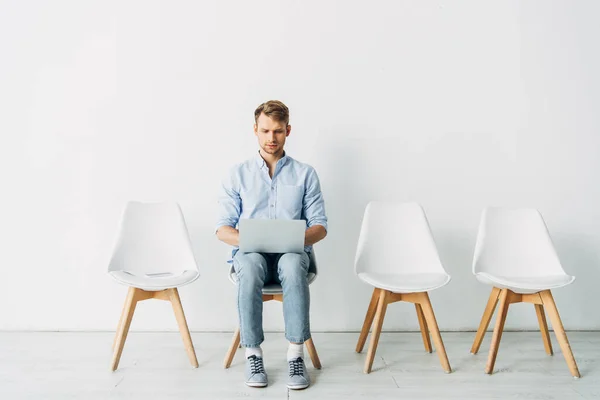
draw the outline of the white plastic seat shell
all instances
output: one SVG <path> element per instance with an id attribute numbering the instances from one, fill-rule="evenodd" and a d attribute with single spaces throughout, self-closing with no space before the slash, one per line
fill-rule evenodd
<path id="1" fill-rule="evenodd" d="M 575 277 L 568 275 L 563 269 L 542 216 L 538 210 L 523 208 L 511 209 L 507 208 L 489 207 L 483 211 L 480 224 L 472 267 L 473 273 L 480 282 L 504 289 L 508 289 L 516 293 L 529 294 L 563 287 L 573 282 Z"/>
<path id="2" fill-rule="evenodd" d="M 125 208 L 121 221 L 117 242 L 108 269 L 109 274 L 118 282 L 129 286 L 149 291 L 158 291 L 183 286 L 196 280 L 199 276 L 199 270 L 193 252 L 188 232 L 180 206 L 173 202 L 150 203 L 134 202 L 129 202 Z"/>
<path id="3" fill-rule="evenodd" d="M 359 279 L 375 287 L 398 293 L 404 293 L 427 292 L 444 286 L 450 282 L 451 278 L 445 270 L 442 264 L 423 208 L 417 203 L 405 203 L 372 201 L 368 204 L 365 211 L 358 243 L 355 261 L 355 272 Z"/>

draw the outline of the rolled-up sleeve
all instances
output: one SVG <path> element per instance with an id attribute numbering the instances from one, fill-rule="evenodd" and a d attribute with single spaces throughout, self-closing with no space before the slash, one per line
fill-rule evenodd
<path id="1" fill-rule="evenodd" d="M 328 229 L 327 220 L 325 209 L 324 199 L 321 191 L 319 179 L 315 170 L 311 168 L 307 175 L 305 186 L 305 192 L 303 202 L 303 213 L 307 223 L 307 228 L 316 225 L 322 225 L 326 230 Z"/>
<path id="2" fill-rule="evenodd" d="M 222 181 L 221 188 L 218 201 L 219 205 L 219 215 L 215 230 L 215 233 L 221 226 L 230 226 L 234 228 L 237 226 L 241 213 L 241 199 L 238 191 L 235 186 L 234 182 L 235 180 L 233 171 L 231 171 Z"/>

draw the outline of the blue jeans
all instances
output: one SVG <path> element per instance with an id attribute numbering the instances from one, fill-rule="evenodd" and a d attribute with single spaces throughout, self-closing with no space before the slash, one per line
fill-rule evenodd
<path id="1" fill-rule="evenodd" d="M 285 336 L 288 341 L 295 343 L 302 343 L 310 338 L 309 312 L 310 300 L 308 281 L 309 256 L 306 252 L 301 254 L 295 253 L 276 254 L 268 253 L 245 253 L 237 252 L 232 260 L 238 278 L 237 293 L 237 301 L 241 335 L 241 344 L 245 347 L 258 347 L 264 340 L 263 323 L 263 310 L 262 289 L 265 284 L 274 283 L 281 284 L 283 291 L 283 309 L 285 325 Z"/>

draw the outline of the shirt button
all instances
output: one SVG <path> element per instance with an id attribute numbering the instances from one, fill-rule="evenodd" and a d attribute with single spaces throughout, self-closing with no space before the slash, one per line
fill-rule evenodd
<path id="1" fill-rule="evenodd" d="M 276 206 L 272 205 L 271 204 L 271 208 L 274 208 Z"/>

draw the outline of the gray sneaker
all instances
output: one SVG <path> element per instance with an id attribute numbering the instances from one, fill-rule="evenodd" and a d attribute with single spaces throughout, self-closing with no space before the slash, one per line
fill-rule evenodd
<path id="1" fill-rule="evenodd" d="M 252 355 L 247 358 L 246 363 L 246 378 L 245 385 L 252 387 L 266 387 L 268 383 L 267 379 L 267 375 L 264 368 L 263 362 L 263 358 Z"/>
<path id="2" fill-rule="evenodd" d="M 298 357 L 298 358 L 288 361 L 289 369 L 289 376 L 287 384 L 287 387 L 294 390 L 307 388 L 310 384 L 310 378 L 306 369 L 304 362 L 302 358 Z"/>

